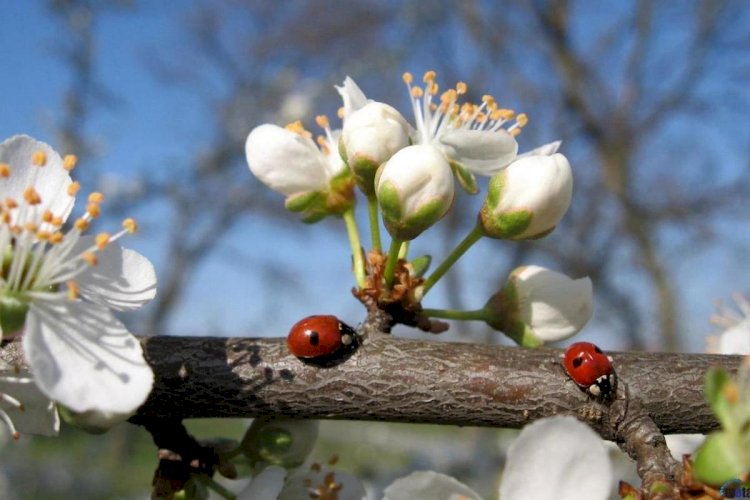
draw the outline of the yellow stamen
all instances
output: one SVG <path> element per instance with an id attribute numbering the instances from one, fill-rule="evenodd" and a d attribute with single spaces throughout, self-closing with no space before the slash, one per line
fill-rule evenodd
<path id="1" fill-rule="evenodd" d="M 427 87 L 427 91 L 432 95 L 437 95 L 439 91 L 439 85 L 434 82 L 430 82 Z"/>
<path id="2" fill-rule="evenodd" d="M 6 207 L 11 210 L 17 208 L 18 206 L 17 202 L 12 198 L 6 198 L 5 203 Z"/>
<path id="3" fill-rule="evenodd" d="M 38 226 L 32 222 L 29 222 L 25 224 L 24 227 L 29 233 L 36 233 L 38 230 Z"/>
<path id="4" fill-rule="evenodd" d="M 285 128 L 290 131 L 307 138 L 311 138 L 312 134 L 303 127 L 302 122 L 298 120 L 289 124 Z"/>
<path id="5" fill-rule="evenodd" d="M 30 205 L 37 205 L 41 203 L 41 198 L 37 192 L 33 187 L 28 187 L 24 192 L 23 196 L 26 202 Z"/>
<path id="6" fill-rule="evenodd" d="M 45 210 L 43 214 L 42 215 L 42 221 L 46 223 L 52 223 L 54 216 L 50 210 Z"/>
<path id="7" fill-rule="evenodd" d="M 54 226 L 59 227 L 60 227 L 63 225 L 64 221 L 62 217 L 58 216 L 57 216 L 53 218 L 51 222 Z"/>
<path id="8" fill-rule="evenodd" d="M 109 244 L 110 240 L 110 234 L 109 234 L 105 232 L 101 232 L 103 233 L 99 233 L 95 238 L 95 241 L 96 245 L 99 250 L 103 250 Z"/>
<path id="9" fill-rule="evenodd" d="M 122 226 L 129 232 L 127 233 L 134 234 L 137 230 L 138 229 L 137 222 L 132 218 L 127 218 L 122 222 Z"/>
<path id="10" fill-rule="evenodd" d="M 316 136 L 316 141 L 318 145 L 322 152 L 326 154 L 330 154 L 330 150 L 326 139 L 324 136 Z"/>
<path id="11" fill-rule="evenodd" d="M 520 113 L 516 118 L 516 123 L 517 123 L 519 127 L 524 127 L 528 122 L 528 118 L 526 114 L 524 113 Z"/>
<path id="12" fill-rule="evenodd" d="M 47 231 L 40 231 L 36 233 L 36 238 L 40 241 L 46 242 L 49 241 L 51 234 Z"/>
<path id="13" fill-rule="evenodd" d="M 456 86 L 456 92 L 460 95 L 464 94 L 467 92 L 468 88 L 466 83 L 464 82 L 458 82 Z"/>
<path id="14" fill-rule="evenodd" d="M 67 194 L 70 196 L 75 197 L 78 192 L 80 188 L 80 183 L 76 181 L 68 185 L 67 190 Z"/>
<path id="15" fill-rule="evenodd" d="M 436 78 L 436 72 L 433 70 L 429 70 L 424 73 L 423 78 L 423 82 L 426 83 L 433 83 Z"/>
<path id="16" fill-rule="evenodd" d="M 35 152 L 34 152 L 32 156 L 32 162 L 35 166 L 39 166 L 42 167 L 46 165 L 47 161 L 47 156 L 45 152 L 43 151 L 39 150 Z"/>
<path id="17" fill-rule="evenodd" d="M 11 171 L 10 166 L 6 163 L 0 163 L 0 177 L 2 177 L 6 178 L 10 176 Z"/>
<path id="18" fill-rule="evenodd" d="M 416 98 L 420 98 L 423 96 L 423 92 L 422 88 L 418 87 L 412 87 L 411 90 L 412 97 Z"/>
<path id="19" fill-rule="evenodd" d="M 85 262 L 92 266 L 96 266 L 98 263 L 98 259 L 96 255 L 92 252 L 84 252 L 81 257 Z"/>
<path id="20" fill-rule="evenodd" d="M 345 116 L 345 109 L 343 106 L 338 108 L 337 113 L 338 118 L 343 119 Z"/>
<path id="21" fill-rule="evenodd" d="M 515 113 L 514 111 L 510 109 L 501 108 L 496 111 L 499 113 L 501 118 L 505 120 L 510 120 L 514 118 L 515 117 Z"/>
<path id="22" fill-rule="evenodd" d="M 101 213 L 101 209 L 99 204 L 95 203 L 89 203 L 87 206 L 86 210 L 90 217 L 94 218 L 98 217 Z"/>
<path id="23" fill-rule="evenodd" d="M 104 200 L 104 196 L 102 193 L 98 192 L 93 192 L 88 196 L 88 201 L 91 203 L 101 204 Z"/>
<path id="24" fill-rule="evenodd" d="M 11 217 L 9 213 L 8 212 L 3 212 L 1 217 L 0 215 L 0 217 L 1 219 L 3 224 L 9 224 L 11 221 Z"/>
<path id="25" fill-rule="evenodd" d="M 320 127 L 324 129 L 328 127 L 329 127 L 329 121 L 326 115 L 319 115 L 315 117 L 316 124 Z"/>
<path id="26" fill-rule="evenodd" d="M 52 244 L 58 244 L 63 241 L 64 237 L 63 233 L 59 232 L 52 233 L 48 241 Z"/>
<path id="27" fill-rule="evenodd" d="M 402 76 L 403 81 L 408 85 L 411 85 L 413 81 L 413 77 L 412 73 L 408 72 L 404 72 Z"/>
<path id="28" fill-rule="evenodd" d="M 512 137 L 517 137 L 521 132 L 521 128 L 515 128 L 508 131 Z"/>
<path id="29" fill-rule="evenodd" d="M 76 165 L 78 160 L 77 156 L 73 155 L 74 154 L 69 154 L 64 157 L 63 163 L 63 167 L 65 170 L 70 171 L 74 169 Z"/>
<path id="30" fill-rule="evenodd" d="M 82 232 L 89 228 L 89 222 L 82 218 L 78 218 L 74 223 L 74 228 L 80 232 Z"/>
<path id="31" fill-rule="evenodd" d="M 79 287 L 75 281 L 69 281 L 66 283 L 67 287 L 67 296 L 68 300 L 73 301 L 77 299 L 79 295 Z"/>

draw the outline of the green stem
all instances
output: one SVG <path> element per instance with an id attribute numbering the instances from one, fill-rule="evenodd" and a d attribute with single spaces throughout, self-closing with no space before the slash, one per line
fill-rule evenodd
<path id="1" fill-rule="evenodd" d="M 344 212 L 342 216 L 345 222 L 352 253 L 353 257 L 353 271 L 356 281 L 356 283 L 359 288 L 363 288 L 365 283 L 365 269 L 361 246 L 359 233 L 356 221 L 354 215 L 354 209 L 352 208 Z"/>
<path id="2" fill-rule="evenodd" d="M 399 259 L 401 259 L 406 260 L 407 258 L 409 249 L 410 241 L 404 241 L 401 246 L 400 250 L 399 251 Z"/>
<path id="3" fill-rule="evenodd" d="M 393 237 L 389 250 L 384 272 L 384 278 L 387 290 L 388 289 L 389 291 L 393 284 L 396 266 L 399 256 L 399 252 L 403 241 Z"/>
<path id="4" fill-rule="evenodd" d="M 423 309 L 421 313 L 424 316 L 438 318 L 460 320 L 468 320 L 485 321 L 486 317 L 486 313 L 485 309 L 472 310 L 468 311 L 447 309 Z"/>
<path id="5" fill-rule="evenodd" d="M 477 224 L 467 235 L 452 251 L 448 256 L 425 281 L 423 285 L 422 297 L 424 297 L 432 287 L 452 266 L 467 250 L 483 236 L 481 228 Z"/>
<path id="6" fill-rule="evenodd" d="M 371 242 L 373 250 L 380 252 L 382 250 L 379 221 L 379 209 L 377 199 L 375 195 L 367 196 L 368 211 L 371 236 Z"/>

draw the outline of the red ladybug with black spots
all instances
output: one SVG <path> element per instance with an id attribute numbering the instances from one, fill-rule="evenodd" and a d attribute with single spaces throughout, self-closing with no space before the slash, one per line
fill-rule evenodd
<path id="1" fill-rule="evenodd" d="M 563 360 L 564 367 L 568 375 L 576 384 L 594 397 L 609 398 L 615 393 L 617 380 L 611 357 L 607 356 L 598 346 L 589 342 L 578 342 L 571 345 L 566 349 Z"/>
<path id="2" fill-rule="evenodd" d="M 322 365 L 334 364 L 348 357 L 358 347 L 359 339 L 355 330 L 332 315 L 314 315 L 304 318 L 293 325 L 287 338 L 288 349 L 291 353 L 305 362 Z"/>

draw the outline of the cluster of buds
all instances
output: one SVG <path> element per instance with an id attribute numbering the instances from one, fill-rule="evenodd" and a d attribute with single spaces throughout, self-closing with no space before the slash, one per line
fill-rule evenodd
<path id="1" fill-rule="evenodd" d="M 491 95 L 484 95 L 478 104 L 465 100 L 469 88 L 463 81 L 441 93 L 434 71 L 427 71 L 418 86 L 410 72 L 403 75 L 409 94 L 414 117 L 412 124 L 393 106 L 369 99 L 350 77 L 338 88 L 344 104 L 338 115 L 343 119 L 342 130 L 332 130 L 324 116 L 316 120 L 325 132 L 315 143 L 299 122 L 285 128 L 265 123 L 251 131 L 246 143 L 246 157 L 251 170 L 264 184 L 286 196 L 286 208 L 301 213 L 305 222 L 314 222 L 330 214 L 345 218 L 354 260 L 354 271 L 360 298 L 377 297 L 377 308 L 388 309 L 395 301 L 412 316 L 482 320 L 525 346 L 564 339 L 578 332 L 590 317 L 593 305 L 590 280 L 573 280 L 549 270 L 533 266 L 513 272 L 508 282 L 481 310 L 458 312 L 422 308 L 422 301 L 431 288 L 474 243 L 483 237 L 508 240 L 538 239 L 552 232 L 570 207 L 573 185 L 571 168 L 566 157 L 559 153 L 559 140 L 519 155 L 516 138 L 529 121 L 526 115 L 501 106 Z M 408 259 L 408 244 L 437 223 L 451 208 L 456 195 L 455 182 L 469 195 L 481 192 L 477 176 L 489 177 L 484 202 L 468 235 L 432 274 L 423 278 L 424 269 L 405 277 L 404 273 L 415 267 Z M 365 195 L 368 205 L 372 250 L 364 255 L 354 215 L 356 187 Z M 391 237 L 390 247 L 384 252 L 380 238 L 380 219 Z M 530 272 L 535 279 L 523 279 Z M 421 327 L 426 323 L 408 322 Z"/>

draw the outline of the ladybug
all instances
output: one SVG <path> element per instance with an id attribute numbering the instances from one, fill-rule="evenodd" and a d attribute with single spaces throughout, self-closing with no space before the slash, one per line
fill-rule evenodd
<path id="1" fill-rule="evenodd" d="M 617 381 L 611 357 L 607 356 L 599 347 L 592 343 L 586 342 L 578 342 L 570 345 L 566 350 L 564 355 L 563 364 L 568 376 L 580 387 L 595 397 L 609 397 L 615 390 Z"/>
<path id="2" fill-rule="evenodd" d="M 359 342 L 358 336 L 355 330 L 332 315 L 313 315 L 302 319 L 292 326 L 287 338 L 288 349 L 295 356 L 306 362 L 322 365 L 330 365 L 343 360 L 355 350 Z"/>

